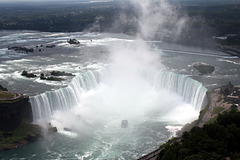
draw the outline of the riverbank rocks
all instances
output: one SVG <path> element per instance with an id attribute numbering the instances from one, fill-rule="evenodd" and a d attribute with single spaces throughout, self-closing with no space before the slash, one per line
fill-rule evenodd
<path id="1" fill-rule="evenodd" d="M 211 74 L 213 71 L 214 73 L 215 67 L 209 64 L 201 62 L 196 62 L 192 64 L 193 67 L 198 70 L 198 72 L 202 75 L 207 74 Z"/>

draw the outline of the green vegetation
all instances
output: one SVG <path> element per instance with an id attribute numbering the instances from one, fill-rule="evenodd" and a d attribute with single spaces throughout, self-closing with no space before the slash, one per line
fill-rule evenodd
<path id="1" fill-rule="evenodd" d="M 213 123 L 204 125 L 203 128 L 195 127 L 189 132 L 184 132 L 182 136 L 178 141 L 174 140 L 170 140 L 164 145 L 164 149 L 160 153 L 158 159 L 161 160 L 202 160 L 206 159 L 217 160 L 225 160 L 226 157 L 231 157 L 231 160 L 236 160 L 240 159 L 240 116 L 240 112 L 235 109 L 231 109 L 230 111 L 219 114 L 215 121 Z"/>
<path id="2" fill-rule="evenodd" d="M 26 123 L 27 122 L 22 122 L 16 129 L 8 131 L 0 131 L 0 150 L 3 149 L 9 149 L 17 147 L 19 145 L 24 144 L 30 141 L 33 141 L 40 137 L 41 137 L 42 132 L 40 126 L 32 124 Z"/>
<path id="3" fill-rule="evenodd" d="M 6 91 L 0 91 L 0 99 L 9 99 L 14 98 L 14 94 Z"/>
<path id="4" fill-rule="evenodd" d="M 21 96 L 19 98 L 10 100 L 1 100 L 0 103 L 6 103 L 4 104 L 9 103 L 14 103 L 20 101 L 25 97 Z"/>
<path id="5" fill-rule="evenodd" d="M 96 31 L 103 31 L 103 27 L 110 26 L 115 14 L 118 10 L 119 6 L 116 6 L 115 2 L 110 3 L 106 3 L 94 3 L 66 4 L 58 3 L 48 4 L 32 3 L 28 5 L 0 4 L 0 30 L 36 30 L 40 31 L 61 32 L 71 32 L 82 31 L 85 29 L 89 28 L 97 21 L 99 27 L 93 29 Z"/>
<path id="6" fill-rule="evenodd" d="M 58 3 L 46 4 L 34 3 L 27 5 L 0 4 L 0 30 L 34 30 L 52 32 L 71 32 L 82 31 L 107 32 L 119 32 L 131 34 L 135 34 L 137 32 L 138 28 L 136 20 L 138 18 L 136 8 L 131 5 L 128 1 L 109 1 L 111 2 L 89 3 L 78 3 L 68 4 Z M 226 3 L 220 3 L 216 1 L 209 3 L 205 1 L 202 3 L 191 1 L 192 2 L 182 3 L 182 7 L 175 7 L 180 11 L 179 15 L 188 15 L 190 21 L 184 27 L 181 34 L 176 38 L 175 36 L 162 38 L 164 41 L 180 43 L 190 45 L 194 45 L 212 47 L 215 41 L 221 45 L 230 45 L 239 47 L 240 37 L 240 19 L 239 21 L 240 13 L 240 9 L 233 9 L 233 6 Z M 235 36 L 230 36 L 224 40 L 217 39 L 213 40 L 212 37 L 224 36 L 228 34 L 235 34 Z M 123 13 L 127 15 L 122 22 L 120 17 Z"/>
<path id="7" fill-rule="evenodd" d="M 216 29 L 217 35 L 223 35 L 232 33 L 236 34 L 240 34 L 239 28 L 240 24 L 239 18 L 240 14 L 240 10 L 238 9 L 233 9 L 233 5 L 219 5 L 217 2 L 216 4 L 207 6 L 186 6 L 184 10 L 187 11 L 187 12 L 190 17 L 197 16 L 203 17 L 206 21 L 207 24 L 211 27 Z"/>
<path id="8" fill-rule="evenodd" d="M 221 107 L 214 107 L 214 110 L 212 111 L 212 115 L 217 114 L 223 111 L 225 108 Z"/>

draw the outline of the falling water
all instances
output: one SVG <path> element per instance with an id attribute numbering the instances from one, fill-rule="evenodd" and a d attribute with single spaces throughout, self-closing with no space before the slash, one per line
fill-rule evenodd
<path id="1" fill-rule="evenodd" d="M 96 88 L 98 85 L 99 78 L 102 74 L 89 70 L 78 74 L 74 77 L 72 81 L 67 87 L 63 88 L 53 91 L 48 91 L 39 95 L 34 96 L 30 97 L 30 100 L 33 112 L 34 122 L 36 122 L 41 119 L 48 121 L 50 121 L 52 116 L 55 111 L 66 111 L 73 107 L 78 105 L 81 101 L 80 96 L 83 92 L 87 92 L 88 90 Z M 186 76 L 161 70 L 156 74 L 155 79 L 153 85 L 153 90 L 167 90 L 171 94 L 177 94 L 183 98 L 184 102 L 189 103 L 198 113 L 202 109 L 202 105 L 207 89 L 203 87 L 201 83 Z"/>
<path id="2" fill-rule="evenodd" d="M 178 74 L 171 72 L 163 71 L 159 71 L 157 74 L 156 79 L 154 83 L 154 88 L 157 89 L 164 89 L 168 91 L 170 93 L 175 93 L 181 96 L 185 102 L 191 104 L 195 109 L 195 110 L 199 112 L 202 108 L 203 107 L 202 104 L 203 104 L 207 89 L 199 82 L 188 77 L 184 75 Z"/>
<path id="3" fill-rule="evenodd" d="M 88 70 L 88 71 L 83 72 L 78 74 L 74 77 L 72 81 L 67 87 L 58 89 L 59 90 L 52 91 L 48 91 L 39 95 L 34 96 L 30 97 L 30 102 L 32 107 L 33 115 L 34 122 L 37 122 L 37 120 L 42 119 L 48 121 L 50 120 L 52 115 L 53 115 L 54 111 L 59 110 L 64 111 L 68 110 L 74 106 L 75 106 L 80 102 L 79 95 L 83 92 L 91 89 L 96 87 L 97 85 L 97 80 L 95 75 L 93 71 Z"/>

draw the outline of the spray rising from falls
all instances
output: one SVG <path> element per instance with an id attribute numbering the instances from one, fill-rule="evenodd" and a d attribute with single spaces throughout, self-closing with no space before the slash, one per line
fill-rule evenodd
<path id="1" fill-rule="evenodd" d="M 138 23 L 139 33 L 138 38 L 132 42 L 123 43 L 119 42 L 117 44 L 109 46 L 111 67 L 105 70 L 107 73 L 95 74 L 91 71 L 84 72 L 76 76 L 68 87 L 54 91 L 50 91 L 37 96 L 31 97 L 31 102 L 35 121 L 40 119 L 51 120 L 55 113 L 59 111 L 66 111 L 75 108 L 74 113 L 78 112 L 77 116 L 83 118 L 85 113 L 80 113 L 85 110 L 87 114 L 91 114 L 90 118 L 98 116 L 102 113 L 101 119 L 106 118 L 109 114 L 114 115 L 119 112 L 124 119 L 128 113 L 130 117 L 138 114 L 138 117 L 142 117 L 142 114 L 161 110 L 172 109 L 183 102 L 191 105 L 197 113 L 201 110 L 202 103 L 206 93 L 206 89 L 198 82 L 186 76 L 171 73 L 164 71 L 157 72 L 160 68 L 159 53 L 155 53 L 143 39 L 149 39 L 160 38 L 167 36 L 171 33 L 177 37 L 180 33 L 186 21 L 185 17 L 180 19 L 175 9 L 164 0 L 153 0 L 149 1 L 143 0 L 131 0 L 132 4 L 138 9 Z M 100 76 L 104 81 L 97 83 L 96 75 Z M 91 94 L 86 94 L 92 90 Z M 165 107 L 167 105 L 172 107 Z M 78 108 L 84 108 L 82 110 Z"/>
<path id="2" fill-rule="evenodd" d="M 103 74 L 102 72 L 94 72 L 89 70 L 81 73 L 75 76 L 72 81 L 67 87 L 63 88 L 53 91 L 49 91 L 42 94 L 30 97 L 30 100 L 33 112 L 34 121 L 36 122 L 40 120 L 50 121 L 55 112 L 60 111 L 67 111 L 74 107 L 84 107 L 80 103 L 85 99 L 81 99 L 81 95 L 85 94 L 91 90 L 96 90 L 100 86 L 98 82 Z M 200 111 L 203 103 L 206 92 L 206 88 L 202 86 L 202 84 L 186 76 L 173 73 L 165 71 L 160 71 L 154 75 L 156 78 L 149 81 L 150 86 L 151 85 L 154 92 L 162 92 L 162 90 L 166 90 L 171 94 L 176 94 L 182 97 L 183 101 L 190 104 L 193 108 L 195 110 L 198 112 Z M 124 90 L 125 94 L 129 92 L 128 90 Z M 163 97 L 158 97 L 156 98 L 160 99 Z M 109 85 L 108 83 L 104 85 Z M 109 97 L 104 97 L 107 99 Z M 131 88 L 128 89 L 131 90 Z M 105 95 L 108 96 L 108 94 Z M 151 108 L 151 106 L 148 107 Z"/>

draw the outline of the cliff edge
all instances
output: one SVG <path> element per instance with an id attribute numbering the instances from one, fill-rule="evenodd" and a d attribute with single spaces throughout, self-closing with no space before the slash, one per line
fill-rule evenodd
<path id="1" fill-rule="evenodd" d="M 4 90 L 0 90 L 0 150 L 5 150 L 15 148 L 19 146 L 20 145 L 37 140 L 38 138 L 42 137 L 41 128 L 41 127 L 37 125 L 31 124 L 32 120 L 32 114 L 31 105 L 29 101 L 29 97 L 19 94 L 8 92 L 5 88 Z"/>
<path id="2" fill-rule="evenodd" d="M 3 131 L 7 130 L 11 130 L 17 127 L 23 120 L 26 122 L 31 122 L 32 120 L 32 114 L 31 105 L 29 101 L 29 97 L 13 93 L 11 93 L 7 91 L 0 91 L 0 95 L 6 95 L 9 97 L 7 98 L 2 97 L 4 96 L 0 96 L 0 130 Z"/>

